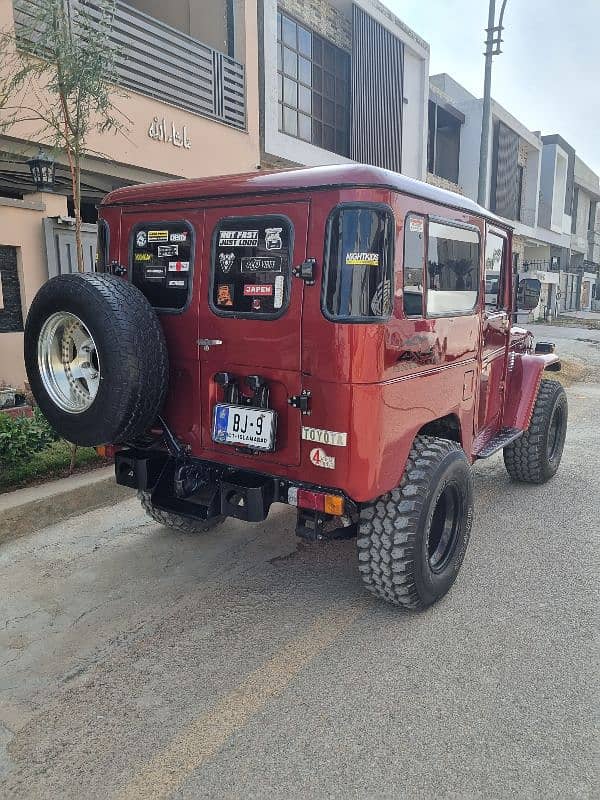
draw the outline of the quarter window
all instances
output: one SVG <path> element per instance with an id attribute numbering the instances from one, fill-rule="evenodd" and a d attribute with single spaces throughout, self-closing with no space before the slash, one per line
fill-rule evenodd
<path id="1" fill-rule="evenodd" d="M 428 232 L 427 265 L 427 315 L 441 315 L 466 313 L 474 309 L 477 301 L 479 282 L 479 233 L 475 230 L 444 224 L 430 220 Z"/>
<path id="2" fill-rule="evenodd" d="M 425 244 L 425 220 L 422 216 L 410 215 L 406 218 L 405 229 L 403 273 L 403 300 L 405 316 L 423 316 L 423 311 Z"/>
<path id="3" fill-rule="evenodd" d="M 496 234 L 488 233 L 486 241 L 485 258 L 485 305 L 489 308 L 498 308 L 500 304 L 502 279 L 502 270 L 504 246 L 504 239 Z"/>
<path id="4" fill-rule="evenodd" d="M 367 206 L 345 206 L 335 210 L 329 220 L 327 229 L 324 280 L 324 312 L 328 317 L 344 321 L 376 321 L 391 315 L 393 292 L 393 260 L 394 218 L 390 208 Z"/>

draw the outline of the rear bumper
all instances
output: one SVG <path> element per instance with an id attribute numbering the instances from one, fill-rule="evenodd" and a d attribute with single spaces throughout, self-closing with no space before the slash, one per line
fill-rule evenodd
<path id="1" fill-rule="evenodd" d="M 333 491 L 320 486 L 292 481 L 276 476 L 229 467 L 215 462 L 192 458 L 180 462 L 163 450 L 145 450 L 133 448 L 117 452 L 115 456 L 115 474 L 117 483 L 151 495 L 151 503 L 159 509 L 190 518 L 206 520 L 221 516 L 233 517 L 250 522 L 258 522 L 266 519 L 272 504 L 276 502 L 295 505 L 290 499 L 298 495 L 290 489 L 303 489 L 329 493 Z M 337 495 L 344 498 L 345 512 L 352 512 L 357 506 L 340 490 Z"/>

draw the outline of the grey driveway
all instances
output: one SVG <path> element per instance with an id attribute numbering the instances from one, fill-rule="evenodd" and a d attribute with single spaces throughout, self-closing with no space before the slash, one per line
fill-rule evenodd
<path id="1" fill-rule="evenodd" d="M 0 552 L 2 607 L 0 691 L 1 796 L 9 798 L 286 798 L 595 798 L 600 796 L 598 773 L 598 591 L 600 471 L 598 465 L 600 385 L 589 381 L 569 389 L 571 423 L 564 463 L 553 482 L 538 488 L 510 483 L 499 456 L 475 466 L 477 514 L 467 558 L 457 584 L 442 602 L 421 615 L 407 615 L 373 601 L 359 586 L 353 542 L 310 546 L 295 543 L 291 511 L 279 506 L 264 525 L 227 522 L 221 529 L 196 539 L 170 532 L 145 518 L 134 499 L 105 510 L 94 511 L 5 545 Z"/>

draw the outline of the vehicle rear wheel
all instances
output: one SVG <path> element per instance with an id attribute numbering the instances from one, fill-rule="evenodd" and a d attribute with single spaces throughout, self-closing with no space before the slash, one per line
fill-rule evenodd
<path id="1" fill-rule="evenodd" d="M 193 519 L 159 509 L 151 503 L 151 494 L 148 492 L 138 492 L 138 497 L 145 512 L 153 519 L 166 527 L 177 530 L 184 533 L 193 535 L 207 532 L 223 522 L 226 517 L 220 516 L 207 521 L 205 520 Z"/>
<path id="2" fill-rule="evenodd" d="M 461 447 L 455 442 L 431 436 L 418 436 L 413 443 L 400 486 L 361 508 L 359 522 L 359 531 L 357 539 L 359 570 L 367 589 L 373 594 L 395 605 L 408 609 L 421 610 L 439 600 L 452 586 L 462 563 L 470 535 L 473 515 L 473 490 L 471 468 Z"/>
<path id="3" fill-rule="evenodd" d="M 562 386 L 558 381 L 542 380 L 539 389 L 529 427 L 522 436 L 503 449 L 503 454 L 505 466 L 510 477 L 517 481 L 541 484 L 550 479 L 557 472 L 562 456 L 566 435 L 568 416 L 568 404 L 566 394 Z"/>
<path id="4" fill-rule="evenodd" d="M 155 312 L 141 292 L 126 280 L 106 274 L 71 274 L 55 277 L 42 286 L 31 305 L 25 329 L 25 362 L 31 390 L 44 415 L 59 434 L 74 444 L 91 446 L 131 441 L 145 432 L 161 411 L 168 385 L 168 354 L 162 328 Z"/>

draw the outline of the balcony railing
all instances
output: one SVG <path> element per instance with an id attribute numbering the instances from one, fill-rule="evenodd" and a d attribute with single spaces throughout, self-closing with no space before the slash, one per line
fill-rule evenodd
<path id="1" fill-rule="evenodd" d="M 203 116 L 212 118 L 240 129 L 246 128 L 245 69 L 243 64 L 121 1 L 117 0 L 114 19 L 109 39 L 117 49 L 116 77 L 119 84 L 123 87 Z M 14 0 L 16 34 L 35 4 L 35 0 Z M 100 22 L 100 14 L 93 2 L 78 0 L 65 0 L 71 5 L 74 20 L 78 9 L 82 7 Z"/>

